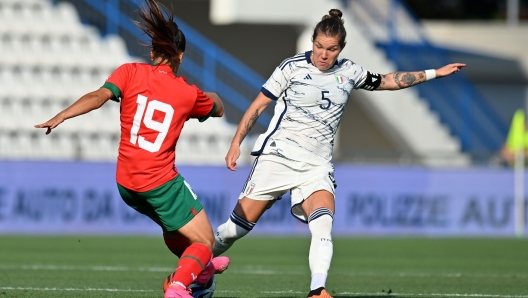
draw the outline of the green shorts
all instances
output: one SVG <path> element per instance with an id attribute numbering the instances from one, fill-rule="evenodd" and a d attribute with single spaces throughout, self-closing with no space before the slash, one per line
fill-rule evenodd
<path id="1" fill-rule="evenodd" d="M 195 215 L 204 208 L 189 185 L 180 174 L 175 178 L 152 190 L 144 192 L 138 192 L 127 189 L 117 183 L 118 189 L 121 196 L 125 203 L 137 211 L 149 217 L 157 222 L 161 222 L 162 228 L 166 231 L 176 231 L 193 219 Z"/>

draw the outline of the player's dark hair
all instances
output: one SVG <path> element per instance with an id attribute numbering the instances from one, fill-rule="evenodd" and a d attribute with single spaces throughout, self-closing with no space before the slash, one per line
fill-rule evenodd
<path id="1" fill-rule="evenodd" d="M 174 21 L 174 14 L 165 7 L 153 0 L 145 0 L 146 5 L 136 12 L 142 21 L 134 23 L 147 35 L 151 38 L 151 45 L 145 45 L 152 49 L 153 55 L 156 58 L 160 57 L 164 60 L 168 60 L 172 69 L 177 70 L 181 62 L 178 56 L 185 51 L 186 43 L 186 39 L 184 33 L 180 30 L 178 26 Z"/>
<path id="2" fill-rule="evenodd" d="M 312 42 L 314 42 L 318 34 L 324 34 L 330 37 L 338 37 L 340 47 L 344 49 L 346 36 L 346 31 L 344 27 L 344 20 L 342 20 L 342 12 L 338 9 L 331 9 L 327 15 L 323 16 L 321 21 L 318 23 L 314 29 L 312 37 Z"/>

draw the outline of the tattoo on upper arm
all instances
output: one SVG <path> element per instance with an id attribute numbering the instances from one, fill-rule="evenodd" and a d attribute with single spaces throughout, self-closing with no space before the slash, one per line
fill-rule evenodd
<path id="1" fill-rule="evenodd" d="M 248 133 L 253 126 L 257 120 L 259 116 L 259 109 L 256 109 L 255 113 L 248 119 L 246 121 L 244 124 L 243 128 L 240 133 L 241 140 L 242 138 L 243 140 Z"/>

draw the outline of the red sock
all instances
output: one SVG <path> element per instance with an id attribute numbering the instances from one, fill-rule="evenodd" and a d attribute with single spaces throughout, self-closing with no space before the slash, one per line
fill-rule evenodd
<path id="1" fill-rule="evenodd" d="M 164 237 L 164 240 L 166 245 L 172 253 L 176 255 L 180 259 L 183 253 L 190 245 L 189 241 L 185 238 L 186 237 L 181 236 L 177 238 L 170 238 Z"/>
<path id="2" fill-rule="evenodd" d="M 177 265 L 177 268 L 172 281 L 179 283 L 187 288 L 195 279 L 201 272 L 205 267 L 212 257 L 212 252 L 207 246 L 203 244 L 196 243 L 190 245 L 183 253 Z"/>

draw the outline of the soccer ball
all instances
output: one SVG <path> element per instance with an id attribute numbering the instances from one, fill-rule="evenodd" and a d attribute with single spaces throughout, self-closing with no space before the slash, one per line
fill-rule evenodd
<path id="1" fill-rule="evenodd" d="M 189 287 L 190 288 L 192 292 L 192 296 L 195 298 L 211 298 L 213 295 L 216 288 L 216 280 L 214 274 L 206 285 L 200 285 L 196 283 L 191 284 Z"/>

